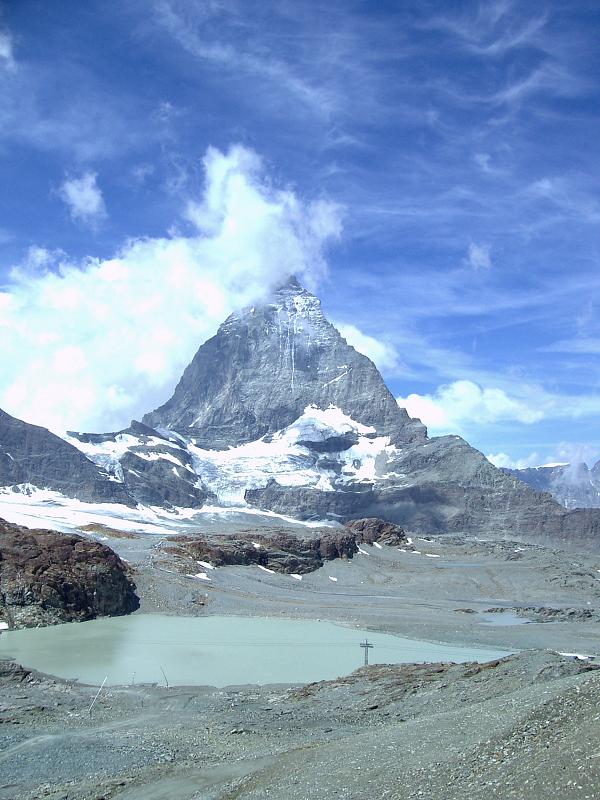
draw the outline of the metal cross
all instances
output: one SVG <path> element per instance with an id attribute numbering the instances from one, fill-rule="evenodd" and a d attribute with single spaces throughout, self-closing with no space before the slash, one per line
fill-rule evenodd
<path id="1" fill-rule="evenodd" d="M 369 643 L 367 639 L 365 639 L 365 642 L 360 644 L 361 648 L 364 648 L 364 665 L 368 667 L 368 655 L 369 649 L 373 648 L 374 646 L 373 644 Z"/>

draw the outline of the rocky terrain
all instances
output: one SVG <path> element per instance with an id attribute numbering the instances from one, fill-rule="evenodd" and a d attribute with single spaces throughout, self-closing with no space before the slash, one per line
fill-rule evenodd
<path id="1" fill-rule="evenodd" d="M 126 614 L 135 610 L 140 605 L 127 567 L 109 547 L 99 542 L 74 535 L 63 534 L 47 530 L 30 530 L 0 520 L 0 619 L 11 628 L 29 627 L 92 619 L 96 617 Z"/>
<path id="2" fill-rule="evenodd" d="M 256 529 L 241 530 L 235 534 L 213 535 L 209 538 L 198 536 L 177 536 L 170 539 L 176 545 L 166 546 L 164 550 L 180 559 L 180 570 L 189 573 L 189 558 L 202 566 L 202 562 L 207 562 L 213 567 L 240 565 L 259 565 L 271 571 L 292 574 L 303 574 L 315 571 L 323 566 L 324 562 L 336 559 L 350 559 L 358 552 L 360 543 L 373 544 L 380 541 L 388 545 L 406 544 L 406 535 L 401 527 L 375 518 L 355 520 L 340 528 L 309 529 L 292 531 L 281 528 L 273 528 L 256 533 Z"/>
<path id="3" fill-rule="evenodd" d="M 251 615 L 339 621 L 354 626 L 449 643 L 472 643 L 521 653 L 483 665 L 421 664 L 375 665 L 331 681 L 296 686 L 192 687 L 129 686 L 104 688 L 90 712 L 97 688 L 51 678 L 6 661 L 0 668 L 0 800 L 113 800 L 196 800 L 341 798 L 360 800 L 370 794 L 412 800 L 484 800 L 490 797 L 544 800 L 555 792 L 568 800 L 597 797 L 600 783 L 597 739 L 600 734 L 599 675 L 596 666 L 600 612 L 600 562 L 595 555 L 566 555 L 564 551 L 525 544 L 455 535 L 416 537 L 380 520 L 360 519 L 336 531 L 357 546 L 351 558 L 335 558 L 295 580 L 286 571 L 261 571 L 258 562 L 211 565 L 210 582 L 198 580 L 188 554 L 174 549 L 217 544 L 211 559 L 230 541 L 249 542 L 255 554 L 285 540 L 303 542 L 306 530 L 297 525 L 230 523 L 227 530 L 217 518 L 180 542 L 159 533 L 123 532 L 104 526 L 86 526 L 84 543 L 94 549 L 101 538 L 132 565 L 141 601 L 140 613 Z M 557 653 L 584 653 L 585 659 Z"/>
<path id="4" fill-rule="evenodd" d="M 600 460 L 592 468 L 588 468 L 587 464 L 583 463 L 546 465 L 534 468 L 516 469 L 504 469 L 503 471 L 516 477 L 536 490 L 550 493 L 560 504 L 569 509 L 580 508 L 600 508 Z"/>
<path id="5" fill-rule="evenodd" d="M 114 799 L 131 800 L 219 800 L 271 798 L 298 800 L 310 797 L 362 800 L 365 796 L 441 800 L 483 800 L 492 797 L 543 800 L 556 794 L 567 800 L 598 797 L 600 770 L 597 755 L 600 730 L 600 672 L 587 662 L 537 650 L 481 665 L 438 664 L 371 666 L 334 681 L 299 687 L 205 688 L 134 686 L 104 690 L 89 712 L 97 688 L 56 680 L 7 662 L 0 663 L 2 698 L 0 702 L 0 799 L 5 800 Z"/>

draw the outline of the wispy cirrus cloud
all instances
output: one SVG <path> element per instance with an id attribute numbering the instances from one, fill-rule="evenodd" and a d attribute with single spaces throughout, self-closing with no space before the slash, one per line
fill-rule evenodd
<path id="1" fill-rule="evenodd" d="M 425 22 L 420 23 L 420 27 L 441 32 L 452 38 L 458 46 L 478 55 L 499 57 L 516 48 L 525 47 L 540 47 L 538 34 L 544 27 L 547 21 L 547 14 L 520 15 L 515 3 L 504 0 L 495 0 L 482 3 L 473 9 L 451 15 L 445 14 L 436 15 Z"/>

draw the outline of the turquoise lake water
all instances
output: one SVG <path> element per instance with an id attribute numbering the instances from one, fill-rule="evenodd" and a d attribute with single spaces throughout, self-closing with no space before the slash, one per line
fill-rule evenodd
<path id="1" fill-rule="evenodd" d="M 364 664 L 364 651 L 359 645 L 367 638 L 374 646 L 369 652 L 369 663 L 456 661 L 485 661 L 509 654 L 505 651 L 442 645 L 352 628 L 327 622 L 250 617 L 182 617 L 138 614 L 42 628 L 3 632 L 0 636 L 0 658 L 12 657 L 25 666 L 60 677 L 98 685 L 107 677 L 107 685 L 154 683 L 177 685 L 210 685 L 219 687 L 244 684 L 304 683 L 343 676 Z"/>

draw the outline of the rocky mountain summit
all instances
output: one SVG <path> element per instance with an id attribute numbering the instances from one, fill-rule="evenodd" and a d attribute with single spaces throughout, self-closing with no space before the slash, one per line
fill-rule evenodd
<path id="1" fill-rule="evenodd" d="M 578 463 L 550 464 L 535 468 L 515 469 L 503 469 L 507 474 L 511 474 L 538 491 L 548 492 L 562 505 L 567 509 L 584 508 L 600 508 L 600 460 L 591 469 L 583 462 Z"/>
<path id="2" fill-rule="evenodd" d="M 342 523 L 365 517 L 377 517 L 421 533 L 455 532 L 514 539 L 585 550 L 600 550 L 600 511 L 589 509 L 569 512 L 547 492 L 536 491 L 517 477 L 497 468 L 459 436 L 428 438 L 426 428 L 398 406 L 373 363 L 350 346 L 324 317 L 319 300 L 292 278 L 279 288 L 267 302 L 231 315 L 221 326 L 215 336 L 200 347 L 168 402 L 122 431 L 107 434 L 69 433 L 63 441 L 48 432 L 4 415 L 0 419 L 0 480 L 1 492 L 51 488 L 62 495 L 90 502 L 104 501 L 132 506 L 159 507 L 190 518 L 193 514 L 233 509 L 281 515 L 313 523 Z"/>
<path id="3" fill-rule="evenodd" d="M 398 405 L 372 362 L 348 344 L 324 316 L 319 299 L 302 287 L 295 278 L 291 278 L 275 292 L 270 303 L 232 314 L 220 327 L 216 335 L 202 345 L 185 371 L 171 398 L 161 407 L 143 417 L 143 423 L 154 428 L 165 428 L 194 439 L 198 446 L 207 449 L 222 449 L 254 441 L 286 428 L 301 416 L 307 406 L 314 405 L 322 409 L 334 406 L 357 422 L 374 428 L 396 445 L 426 441 L 426 428 L 417 420 L 413 420 Z"/>
<path id="4" fill-rule="evenodd" d="M 0 618 L 12 628 L 34 627 L 71 621 L 83 621 L 97 617 L 127 614 L 136 609 L 139 604 L 127 567 L 111 549 L 98 542 L 74 535 L 62 534 L 49 530 L 32 530 L 0 520 Z"/>

